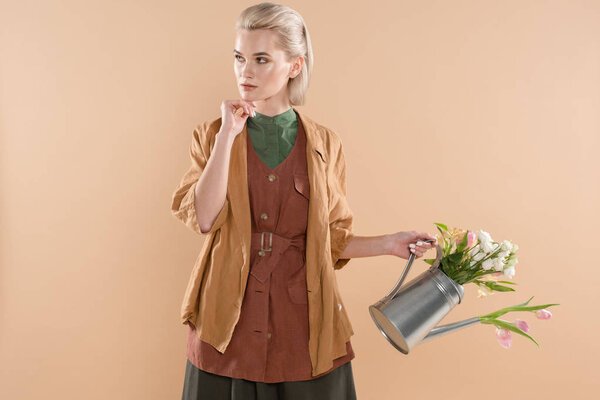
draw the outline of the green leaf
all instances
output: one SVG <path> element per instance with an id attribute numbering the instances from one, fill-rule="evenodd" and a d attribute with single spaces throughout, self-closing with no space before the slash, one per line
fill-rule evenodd
<path id="1" fill-rule="evenodd" d="M 445 239 L 444 232 L 438 227 L 437 226 L 437 230 L 440 232 L 443 243 L 442 243 L 444 246 L 445 248 L 446 241 L 446 237 Z"/>
<path id="2" fill-rule="evenodd" d="M 481 316 L 479 318 L 495 318 L 499 316 L 503 315 L 509 312 L 522 311 L 534 311 L 540 309 L 547 308 L 554 305 L 561 305 L 558 303 L 554 303 L 546 304 L 535 306 L 528 306 L 523 305 L 529 303 L 529 300 L 528 302 L 518 305 L 504 308 L 492 313 Z"/>
<path id="3" fill-rule="evenodd" d="M 468 279 L 468 273 L 464 271 L 461 271 L 451 278 L 457 282 L 459 282 L 464 281 L 467 277 Z"/>
<path id="4" fill-rule="evenodd" d="M 441 223 L 433 223 L 443 229 L 444 231 L 448 231 L 448 229 L 446 225 Z"/>
<path id="5" fill-rule="evenodd" d="M 462 258 L 462 253 L 453 253 L 448 256 L 448 259 L 451 263 L 456 264 L 460 262 Z"/>
<path id="6" fill-rule="evenodd" d="M 515 306 L 524 306 L 528 304 L 534 297 L 533 295 L 532 297 L 528 298 L 530 299 L 525 302 L 517 305 Z"/>
<path id="7" fill-rule="evenodd" d="M 423 261 L 429 264 L 430 265 L 432 265 L 435 261 L 435 259 L 424 259 Z"/>
<path id="8" fill-rule="evenodd" d="M 539 344 L 529 335 L 517 327 L 506 321 L 502 320 L 495 319 L 492 319 L 488 320 L 481 320 L 480 322 L 483 324 L 492 324 L 509 330 L 519 334 L 528 338 L 531 340 L 539 347 Z"/>
<path id="9" fill-rule="evenodd" d="M 467 231 L 460 242 L 457 246 L 457 252 L 462 252 L 466 247 L 468 243 L 468 231 Z"/>
<path id="10" fill-rule="evenodd" d="M 496 281 L 499 283 L 503 283 L 508 284 L 517 285 L 517 283 L 508 281 Z"/>
<path id="11" fill-rule="evenodd" d="M 499 285 L 494 282 L 490 281 L 484 281 L 483 283 L 489 288 L 500 292 L 515 291 L 515 289 L 505 286 Z"/>

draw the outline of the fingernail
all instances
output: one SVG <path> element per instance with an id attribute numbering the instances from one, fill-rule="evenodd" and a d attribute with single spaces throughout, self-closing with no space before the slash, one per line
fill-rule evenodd
<path id="1" fill-rule="evenodd" d="M 410 246 L 408 247 L 414 248 L 415 246 L 416 245 L 412 243 L 408 245 Z"/>
<path id="2" fill-rule="evenodd" d="M 423 242 L 419 241 L 418 240 L 417 245 L 419 245 L 419 246 L 423 244 Z"/>

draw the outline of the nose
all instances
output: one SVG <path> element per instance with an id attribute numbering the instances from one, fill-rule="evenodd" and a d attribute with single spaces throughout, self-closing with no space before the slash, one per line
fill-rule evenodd
<path id="1" fill-rule="evenodd" d="M 241 67 L 240 74 L 241 78 L 244 78 L 241 80 L 245 81 L 252 80 L 254 75 L 251 69 L 252 68 L 247 65 L 249 64 L 245 64 L 245 65 Z"/>

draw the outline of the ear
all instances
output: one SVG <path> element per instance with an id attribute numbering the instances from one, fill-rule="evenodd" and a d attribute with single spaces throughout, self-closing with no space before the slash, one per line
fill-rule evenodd
<path id="1" fill-rule="evenodd" d="M 291 78 L 295 78 L 301 71 L 304 63 L 304 59 L 302 56 L 298 56 L 295 61 L 290 72 L 294 74 L 293 75 Z"/>

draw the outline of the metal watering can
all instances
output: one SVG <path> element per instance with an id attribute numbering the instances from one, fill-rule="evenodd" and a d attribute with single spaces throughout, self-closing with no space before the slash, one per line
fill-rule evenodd
<path id="1" fill-rule="evenodd" d="M 441 326 L 436 326 L 456 305 L 461 303 L 464 293 L 464 288 L 446 275 L 443 271 L 438 268 L 444 251 L 438 243 L 436 249 L 436 259 L 429 269 L 401 288 L 403 282 L 410 269 L 413 262 L 416 257 L 411 253 L 401 276 L 392 290 L 383 298 L 369 307 L 370 315 L 385 338 L 399 351 L 406 354 L 418 344 L 434 338 L 480 322 L 478 317 L 472 318 Z M 429 239 L 424 242 L 434 242 Z"/>

